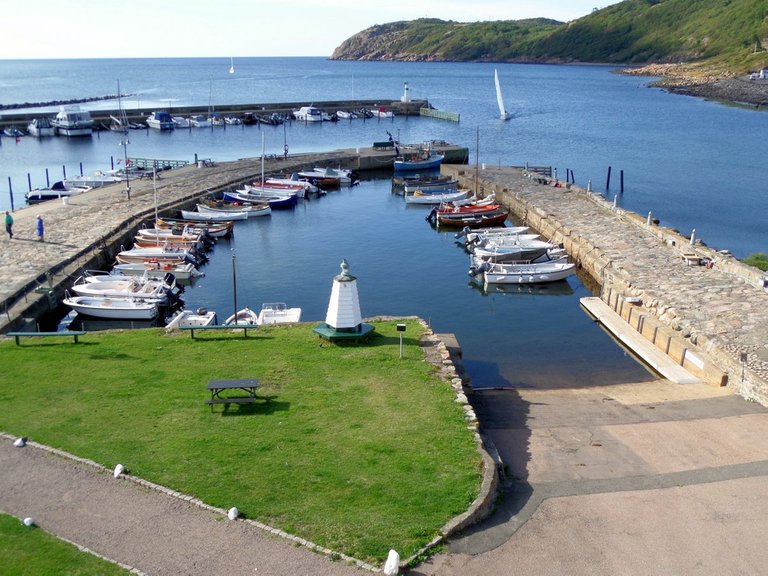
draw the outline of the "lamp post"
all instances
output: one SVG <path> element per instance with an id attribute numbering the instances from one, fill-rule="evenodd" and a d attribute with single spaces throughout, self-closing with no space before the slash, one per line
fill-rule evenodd
<path id="1" fill-rule="evenodd" d="M 232 251 L 232 268 L 233 290 L 234 319 L 234 324 L 237 325 L 238 324 L 237 311 L 238 311 L 237 304 L 237 294 L 236 271 L 236 256 L 234 248 Z"/>
<path id="2" fill-rule="evenodd" d="M 130 142 L 129 141 L 126 136 L 120 141 L 120 145 L 124 148 L 124 168 L 126 179 L 126 186 L 125 191 L 127 195 L 127 199 L 130 200 L 130 192 L 131 190 L 130 185 L 130 181 L 128 168 L 129 168 L 128 164 L 127 147 Z"/>
<path id="3" fill-rule="evenodd" d="M 396 327 L 400 337 L 399 350 L 399 358 L 402 359 L 403 357 L 403 335 L 406 329 L 406 325 L 404 324 L 397 324 Z"/>

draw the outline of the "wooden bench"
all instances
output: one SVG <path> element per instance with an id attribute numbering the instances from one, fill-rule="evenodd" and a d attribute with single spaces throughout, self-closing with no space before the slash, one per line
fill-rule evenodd
<path id="1" fill-rule="evenodd" d="M 53 337 L 57 336 L 74 337 L 74 343 L 79 343 L 78 337 L 87 333 L 84 331 L 64 331 L 60 332 L 9 332 L 5 335 L 14 337 L 16 345 L 20 345 L 20 337 Z"/>
<path id="2" fill-rule="evenodd" d="M 248 337 L 247 331 L 256 329 L 259 326 L 253 325 L 233 325 L 219 325 L 197 326 L 183 326 L 178 328 L 181 330 L 190 331 L 191 338 L 195 339 L 195 331 L 220 330 L 229 330 L 233 331 L 242 329 L 244 337 Z"/>

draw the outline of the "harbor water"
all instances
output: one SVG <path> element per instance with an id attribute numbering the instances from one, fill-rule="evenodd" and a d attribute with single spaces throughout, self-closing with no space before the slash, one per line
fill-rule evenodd
<path id="1" fill-rule="evenodd" d="M 696 229 L 697 238 L 740 257 L 768 249 L 764 176 L 768 114 L 670 94 L 644 85 L 650 80 L 613 74 L 609 67 L 497 65 L 511 119 L 503 123 L 497 117 L 492 64 L 338 63 L 318 58 L 286 59 L 243 59 L 229 76 L 229 59 L 1 62 L 2 104 L 70 99 L 116 93 L 117 75 L 126 97 L 123 105 L 169 109 L 186 104 L 205 105 L 270 102 L 317 102 L 358 98 L 398 100 L 407 80 L 412 98 L 427 98 L 433 106 L 461 114 L 460 123 L 414 117 L 304 125 L 297 122 L 275 127 L 234 127 L 163 132 L 130 131 L 126 151 L 123 135 L 103 132 L 86 139 L 2 139 L 0 146 L 0 208 L 10 207 L 9 177 L 13 184 L 15 205 L 22 203 L 29 172 L 32 186 L 42 186 L 64 174 L 110 169 L 124 156 L 188 160 L 198 157 L 226 160 L 260 155 L 263 143 L 267 154 L 280 154 L 287 143 L 290 153 L 368 146 L 391 135 L 406 143 L 437 139 L 469 147 L 471 154 L 468 171 L 478 164 L 553 165 L 561 179 L 572 169 L 577 184 L 603 193 L 612 200 L 619 191 L 619 175 L 624 172 L 624 193 L 616 197 L 617 204 L 685 232 Z M 462 347 L 466 367 L 475 387 L 554 387 L 643 380 L 652 377 L 580 310 L 578 299 L 591 293 L 579 277 L 543 288 L 485 292 L 468 280 L 468 256 L 455 242 L 452 232 L 437 232 L 424 221 L 427 210 L 406 206 L 384 174 L 268 217 L 239 223 L 233 239 L 217 243 L 204 274 L 184 295 L 187 308 L 208 307 L 226 318 L 236 305 L 257 308 L 267 301 L 302 307 L 304 321 L 323 321 L 334 274 L 344 258 L 358 280 L 363 315 L 419 315 L 437 331 L 455 333 Z M 614 176 L 609 189 L 605 189 L 608 167 Z M 115 101 L 84 106 L 117 107 Z"/>

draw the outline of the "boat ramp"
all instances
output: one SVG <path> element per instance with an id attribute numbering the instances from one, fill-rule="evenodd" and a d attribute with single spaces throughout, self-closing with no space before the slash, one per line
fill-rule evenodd
<path id="1" fill-rule="evenodd" d="M 651 214 L 645 217 L 620 209 L 601 195 L 532 171 L 509 167 L 473 168 L 444 165 L 442 171 L 459 179 L 462 185 L 476 190 L 480 197 L 494 192 L 497 199 L 510 208 L 516 217 L 555 244 L 562 245 L 579 268 L 592 277 L 598 286 L 601 300 L 616 317 L 623 319 L 624 327 L 642 337 L 695 377 L 713 385 L 730 387 L 746 398 L 768 405 L 768 274 L 744 265 L 726 251 L 715 250 L 674 230 L 657 225 Z"/>

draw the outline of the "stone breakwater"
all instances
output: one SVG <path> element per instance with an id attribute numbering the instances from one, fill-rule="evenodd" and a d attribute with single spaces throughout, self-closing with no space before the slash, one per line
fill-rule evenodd
<path id="1" fill-rule="evenodd" d="M 572 186 L 553 187 L 554 181 L 513 168 L 488 168 L 476 172 L 465 167 L 444 166 L 443 171 L 459 178 L 466 187 L 474 188 L 477 179 L 479 196 L 492 192 L 520 219 L 553 242 L 564 246 L 573 260 L 600 284 L 602 298 L 635 329 L 696 376 L 713 385 L 727 385 L 746 398 L 768 406 L 768 293 L 765 273 L 743 264 L 730 255 L 721 253 L 694 242 L 673 230 L 648 223 L 646 218 L 616 207 L 600 195 Z"/>

